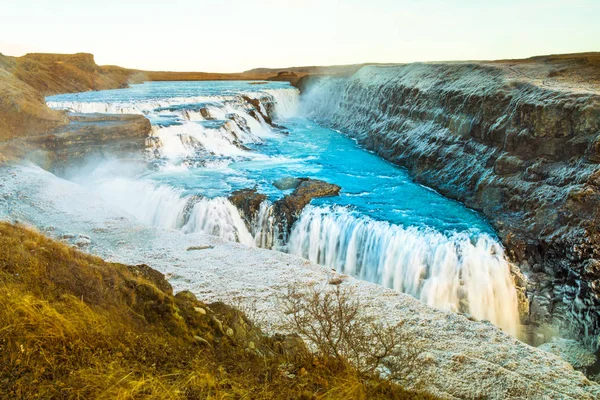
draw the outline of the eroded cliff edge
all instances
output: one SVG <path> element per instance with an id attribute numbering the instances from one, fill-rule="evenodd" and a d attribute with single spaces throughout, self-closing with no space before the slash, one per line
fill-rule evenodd
<path id="1" fill-rule="evenodd" d="M 527 277 L 527 293 L 530 310 L 525 322 L 565 327 L 592 347 L 597 347 L 600 330 L 599 302 L 600 290 L 600 214 L 600 53 L 568 56 L 544 57 L 525 60 L 482 63 L 444 63 L 365 67 L 350 77 L 307 77 L 300 82 L 308 113 L 320 122 L 343 131 L 383 157 L 408 169 L 416 180 L 483 213 L 493 224 L 513 261 L 518 264 Z"/>
<path id="2" fill-rule="evenodd" d="M 114 66 L 99 66 L 95 63 L 93 55 L 85 53 L 75 54 L 30 54 L 20 57 L 11 57 L 0 54 L 0 141 L 2 141 L 45 133 L 66 125 L 70 122 L 65 113 L 49 109 L 45 103 L 44 97 L 52 94 L 80 92 L 94 90 L 113 89 L 128 86 L 129 83 L 141 82 L 141 75 L 131 70 Z"/>

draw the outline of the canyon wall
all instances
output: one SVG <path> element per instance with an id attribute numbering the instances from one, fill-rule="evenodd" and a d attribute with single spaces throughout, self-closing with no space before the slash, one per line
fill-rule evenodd
<path id="1" fill-rule="evenodd" d="M 44 97 L 52 94 L 80 92 L 126 87 L 129 83 L 140 82 L 144 75 L 135 71 L 113 66 L 97 66 L 92 55 L 87 53 L 67 54 L 49 54 L 33 53 L 20 57 L 12 57 L 0 55 L 0 141 L 4 141 L 48 132 L 65 125 L 69 124 L 69 119 L 64 113 L 52 110 L 46 106 Z"/>
<path id="2" fill-rule="evenodd" d="M 350 77 L 308 76 L 299 82 L 307 114 L 324 124 L 342 131 L 388 160 L 407 168 L 416 180 L 483 213 L 493 225 L 512 259 L 526 276 L 527 296 L 530 312 L 523 316 L 523 322 L 565 328 L 593 347 L 598 347 L 600 291 L 600 165 L 600 54 L 583 54 L 570 57 L 565 56 L 487 63 L 444 63 L 391 66 L 366 66 Z"/>

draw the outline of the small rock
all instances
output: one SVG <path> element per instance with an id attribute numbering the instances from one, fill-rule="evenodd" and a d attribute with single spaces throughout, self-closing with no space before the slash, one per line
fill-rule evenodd
<path id="1" fill-rule="evenodd" d="M 328 283 L 331 285 L 339 285 L 343 283 L 344 279 L 341 277 L 333 277 L 335 278 L 331 278 Z"/>
<path id="2" fill-rule="evenodd" d="M 216 325 L 218 330 L 221 334 L 225 334 L 223 327 L 223 325 L 221 321 L 215 317 L 213 315 L 212 319 L 215 324 Z"/>
<path id="3" fill-rule="evenodd" d="M 301 181 L 297 178 L 291 177 L 284 177 L 274 181 L 273 184 L 277 189 L 282 190 L 286 190 L 293 189 L 297 188 Z"/>
<path id="4" fill-rule="evenodd" d="M 78 248 L 83 248 L 87 247 L 91 245 L 91 240 L 88 238 L 79 237 L 73 244 Z"/>
<path id="5" fill-rule="evenodd" d="M 208 249 L 212 249 L 215 247 L 211 245 L 205 245 L 203 246 L 192 246 L 187 248 L 186 250 L 189 251 L 204 250 Z"/>
<path id="6" fill-rule="evenodd" d="M 204 308 L 200 307 L 194 307 L 194 310 L 199 313 L 203 315 L 206 315 L 206 310 Z"/>

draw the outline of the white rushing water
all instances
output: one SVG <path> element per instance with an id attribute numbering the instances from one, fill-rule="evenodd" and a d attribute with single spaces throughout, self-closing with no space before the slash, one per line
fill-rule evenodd
<path id="1" fill-rule="evenodd" d="M 165 185 L 159 185 L 151 181 L 117 178 L 100 182 L 95 188 L 98 194 L 108 203 L 129 213 L 142 223 L 168 229 L 179 229 L 186 233 L 194 233 L 199 232 L 214 235 L 230 241 L 236 241 L 249 246 L 254 246 L 254 238 L 247 228 L 236 207 L 225 198 L 219 197 L 210 199 L 193 196 L 185 196 L 182 191 L 174 189 Z"/>
<path id="2" fill-rule="evenodd" d="M 262 203 L 256 219 L 249 229 L 236 208 L 228 199 L 221 197 L 209 199 L 185 194 L 180 190 L 150 181 L 119 178 L 102 181 L 94 188 L 108 203 L 125 210 L 144 223 L 168 229 L 179 229 L 186 233 L 206 233 L 253 247 L 272 248 L 286 251 L 343 273 L 412 295 L 428 305 L 455 312 L 467 313 L 480 320 L 488 320 L 515 336 L 518 330 L 518 315 L 517 296 L 510 272 L 510 268 L 500 244 L 489 236 L 482 234 L 472 237 L 467 233 L 446 234 L 412 227 L 407 228 L 357 215 L 344 207 L 307 206 L 294 226 L 287 244 L 276 243 L 277 234 L 271 204 L 267 201 Z"/>
<path id="3" fill-rule="evenodd" d="M 246 146 L 250 144 L 262 144 L 265 139 L 273 136 L 273 131 L 262 116 L 268 114 L 267 105 L 273 108 L 273 114 L 279 118 L 288 118 L 294 116 L 298 107 L 298 91 L 289 87 L 285 89 L 269 89 L 262 92 L 248 92 L 241 94 L 183 97 L 177 97 L 165 99 L 116 101 L 51 101 L 47 103 L 49 107 L 79 113 L 144 114 L 153 121 L 151 143 L 153 148 L 153 152 L 175 164 L 183 160 L 210 155 L 231 157 L 260 158 L 260 154 L 247 151 Z M 260 112 L 254 112 L 247 99 L 254 99 L 259 101 Z"/>
<path id="4" fill-rule="evenodd" d="M 389 223 L 356 216 L 343 207 L 316 207 L 308 206 L 294 226 L 288 244 L 288 251 L 320 264 L 334 268 L 338 271 L 412 295 L 429 305 L 455 312 L 465 312 L 480 320 L 488 320 L 512 334 L 517 334 L 518 318 L 517 295 L 510 273 L 510 268 L 501 246 L 488 235 L 480 235 L 474 240 L 466 233 L 447 236 L 438 232 L 413 228 L 403 228 Z"/>
<path id="5" fill-rule="evenodd" d="M 103 101 L 79 101 L 71 98 L 49 101 L 50 107 L 80 112 L 144 114 L 152 121 L 151 160 L 159 160 L 159 176 L 153 181 L 151 173 L 123 176 L 118 165 L 90 177 L 80 177 L 80 182 L 91 188 L 109 204 L 127 212 L 144 224 L 191 233 L 206 233 L 250 246 L 286 251 L 347 274 L 413 295 L 428 305 L 451 311 L 467 313 L 478 319 L 488 320 L 511 334 L 517 333 L 519 319 L 516 292 L 502 247 L 495 239 L 480 230 L 481 221 L 458 206 L 404 179 L 398 170 L 360 149 L 350 140 L 338 141 L 340 134 L 311 124 L 308 133 L 286 124 L 291 133 L 287 136 L 264 120 L 271 116 L 279 121 L 296 116 L 299 108 L 298 90 L 269 88 L 261 91 L 200 96 L 174 96 L 170 98 L 126 99 Z M 300 177 L 313 167 L 323 178 L 342 185 L 347 206 L 307 206 L 293 227 L 288 243 L 277 243 L 279 238 L 271 201 L 263 201 L 253 221 L 245 221 L 227 196 L 240 179 L 247 188 L 271 182 L 290 170 L 278 171 L 282 160 L 302 159 L 305 170 L 292 170 Z M 336 110 L 337 95 L 324 86 L 326 103 L 320 103 L 319 114 Z M 449 213 L 452 229 L 462 224 L 459 233 L 448 231 L 446 225 L 436 225 L 443 213 Z M 414 211 L 405 210 L 411 204 L 396 199 L 413 199 L 424 212 L 413 218 Z M 269 152 L 268 143 L 274 140 L 279 147 L 290 146 L 289 153 Z M 321 146 L 332 160 L 303 151 Z M 248 174 L 241 178 L 236 162 L 249 164 Z M 368 213 L 374 209 L 382 209 L 377 221 Z M 204 191 L 220 187 L 217 195 L 208 196 Z M 391 219 L 404 214 L 409 218 L 392 223 Z M 463 229 L 472 223 L 479 225 L 473 232 Z M 352 211 L 357 204 L 364 207 L 361 213 Z M 389 188 L 390 192 L 378 192 L 376 187 Z M 365 187 L 357 183 L 363 174 Z M 356 196 L 357 190 L 369 197 Z"/>

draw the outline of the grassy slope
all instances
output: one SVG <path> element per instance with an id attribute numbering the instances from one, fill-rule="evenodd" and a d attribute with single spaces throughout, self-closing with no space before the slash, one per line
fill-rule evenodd
<path id="1" fill-rule="evenodd" d="M 64 113 L 51 110 L 45 104 L 44 97 L 52 94 L 117 88 L 125 86 L 136 79 L 137 73 L 123 68 L 110 66 L 102 67 L 96 65 L 91 54 L 80 53 L 71 55 L 45 54 L 29 54 L 17 58 L 0 55 L 0 141 L 43 133 L 69 122 Z"/>
<path id="2" fill-rule="evenodd" d="M 265 399 L 322 398 L 392 399 L 433 398 L 407 392 L 400 387 L 378 379 L 361 377 L 353 370 L 322 360 L 314 360 L 296 336 L 264 337 L 242 313 L 221 303 L 207 305 L 200 302 L 188 291 L 172 295 L 172 289 L 161 274 L 147 267 L 133 267 L 105 262 L 98 258 L 86 255 L 25 228 L 0 222 L 0 394 L 0 398 L 22 399 L 81 398 L 129 399 L 134 398 L 178 399 L 215 398 Z"/>
<path id="3" fill-rule="evenodd" d="M 67 118 L 61 113 L 51 110 L 45 105 L 43 95 L 36 89 L 15 77 L 14 73 L 17 69 L 17 61 L 13 58 L 0 55 L 0 141 L 4 141 L 19 137 L 31 132 L 44 132 L 67 123 Z"/>

